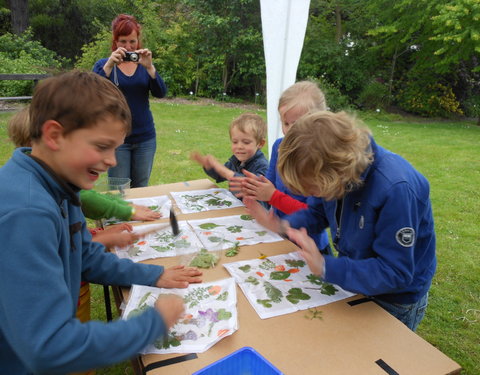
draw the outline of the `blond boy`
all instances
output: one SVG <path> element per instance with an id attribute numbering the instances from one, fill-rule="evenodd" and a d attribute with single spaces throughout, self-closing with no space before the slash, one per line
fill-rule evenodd
<path id="1" fill-rule="evenodd" d="M 369 131 L 346 113 L 335 113 L 319 111 L 300 118 L 287 134 L 279 149 L 278 170 L 286 186 L 294 193 L 321 198 L 306 209 L 280 219 L 267 213 L 253 199 L 244 199 L 245 203 L 258 222 L 271 229 L 287 235 L 297 243 L 312 272 L 326 281 L 338 285 L 347 290 L 368 296 L 414 331 L 424 316 L 428 300 L 428 293 L 436 267 L 435 235 L 428 181 L 403 158 L 377 145 Z M 323 230 L 329 226 L 338 256 L 322 255 L 310 235 Z"/>
<path id="2" fill-rule="evenodd" d="M 232 155 L 226 163 L 222 165 L 213 155 L 203 155 L 198 152 L 192 152 L 191 159 L 202 165 L 206 173 L 218 183 L 229 179 L 233 177 L 245 177 L 243 169 L 258 176 L 265 174 L 268 168 L 268 162 L 261 149 L 265 144 L 267 131 L 267 126 L 265 122 L 259 115 L 251 113 L 245 113 L 233 120 L 229 129 L 231 143 Z"/>

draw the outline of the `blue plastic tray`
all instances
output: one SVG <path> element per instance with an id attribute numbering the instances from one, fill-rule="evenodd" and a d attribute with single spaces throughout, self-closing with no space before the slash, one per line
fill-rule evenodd
<path id="1" fill-rule="evenodd" d="M 244 347 L 236 351 L 192 374 L 193 375 L 275 375 L 283 375 L 283 373 L 276 368 L 260 354 L 251 347 Z"/>

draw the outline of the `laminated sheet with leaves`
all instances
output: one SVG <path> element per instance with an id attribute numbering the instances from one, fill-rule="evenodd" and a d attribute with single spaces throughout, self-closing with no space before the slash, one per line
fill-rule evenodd
<path id="1" fill-rule="evenodd" d="M 263 259 L 254 259 L 224 264 L 228 272 L 232 275 L 255 310 L 262 319 L 268 318 L 323 305 L 347 298 L 355 294 L 342 289 L 336 285 L 328 283 L 313 275 L 305 261 L 296 252 L 273 256 Z"/>
<path id="2" fill-rule="evenodd" d="M 242 202 L 232 194 L 229 190 L 221 188 L 211 188 L 213 189 L 198 190 L 179 192 L 171 192 L 170 194 L 183 214 L 201 212 L 212 210 L 217 210 L 238 207 L 244 206 Z"/>
<path id="3" fill-rule="evenodd" d="M 223 338 L 232 334 L 238 329 L 238 323 L 236 303 L 237 303 L 235 282 L 233 277 L 212 282 L 199 284 L 191 284 L 185 289 L 167 289 L 136 285 L 132 285 L 129 301 L 122 315 L 122 319 L 128 319 L 141 313 L 148 308 L 153 306 L 160 294 L 176 294 L 183 298 L 185 305 L 185 314 L 169 331 L 167 336 L 159 339 L 144 349 L 141 354 L 155 353 L 159 354 L 180 353 L 200 353 L 204 352 Z"/>
<path id="4" fill-rule="evenodd" d="M 233 216 L 228 216 L 197 220 L 189 220 L 188 222 L 194 230 L 206 249 L 212 248 L 218 240 L 213 234 L 216 233 L 223 233 L 223 249 L 233 248 L 236 244 L 240 246 L 282 241 L 282 237 L 260 225 L 249 215 L 235 215 Z"/>

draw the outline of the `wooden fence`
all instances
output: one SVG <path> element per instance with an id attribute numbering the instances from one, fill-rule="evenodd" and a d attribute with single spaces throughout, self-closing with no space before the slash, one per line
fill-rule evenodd
<path id="1" fill-rule="evenodd" d="M 3 80 L 33 80 L 35 86 L 38 82 L 38 81 L 46 78 L 52 75 L 48 74 L 0 74 L 0 81 Z M 15 97 L 0 97 L 0 100 L 3 101 L 26 100 L 29 100 L 33 97 L 31 96 L 19 96 Z"/>

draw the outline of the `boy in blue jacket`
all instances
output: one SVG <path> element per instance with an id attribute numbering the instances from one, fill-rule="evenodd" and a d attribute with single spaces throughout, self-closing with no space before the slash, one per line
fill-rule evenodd
<path id="1" fill-rule="evenodd" d="M 366 128 L 360 127 L 353 118 L 342 112 L 335 114 L 324 110 L 306 116 L 297 121 L 284 138 L 279 151 L 278 170 L 285 184 L 292 192 L 322 198 L 315 203 L 309 203 L 308 209 L 296 212 L 282 219 L 268 213 L 253 200 L 244 200 L 251 213 L 259 223 L 279 233 L 285 234 L 300 247 L 300 251 L 314 274 L 347 290 L 368 296 L 414 331 L 424 316 L 428 298 L 428 292 L 436 267 L 435 236 L 428 181 L 403 158 L 377 145 Z M 338 256 L 322 255 L 309 235 L 319 232 L 329 226 Z"/>
<path id="2" fill-rule="evenodd" d="M 233 177 L 245 177 L 243 169 L 255 175 L 265 175 L 268 168 L 268 162 L 261 149 L 265 144 L 267 131 L 267 126 L 264 120 L 259 115 L 252 113 L 244 113 L 232 121 L 229 131 L 231 143 L 232 155 L 226 163 L 222 165 L 213 155 L 203 155 L 197 151 L 192 152 L 190 156 L 192 160 L 201 165 L 208 176 L 214 179 L 218 183 L 231 179 Z"/>
<path id="3" fill-rule="evenodd" d="M 123 141 L 130 129 L 130 112 L 122 94 L 112 83 L 93 73 L 75 71 L 46 79 L 37 86 L 30 108 L 30 133 L 33 148 L 17 148 L 10 160 L 0 169 L 0 194 L 2 201 L 0 208 L 0 303 L 0 367 L 2 374 L 65 374 L 104 366 L 127 359 L 135 355 L 143 348 L 165 334 L 183 313 L 182 298 L 171 296 L 158 299 L 154 308 L 135 318 L 108 323 L 90 322 L 82 323 L 75 318 L 81 280 L 102 284 L 127 286 L 133 284 L 180 288 L 188 286 L 189 282 L 199 282 L 200 271 L 191 268 L 175 267 L 168 269 L 158 266 L 133 263 L 106 252 L 102 244 L 92 242 L 80 205 L 78 190 L 92 188 L 99 175 L 116 164 L 115 150 Z"/>

